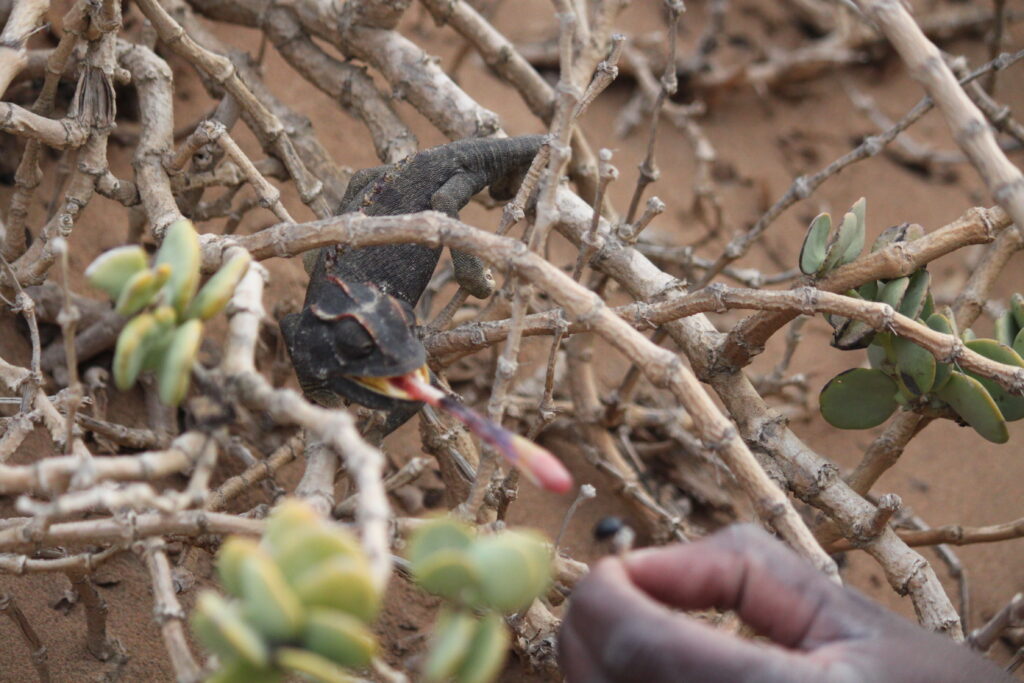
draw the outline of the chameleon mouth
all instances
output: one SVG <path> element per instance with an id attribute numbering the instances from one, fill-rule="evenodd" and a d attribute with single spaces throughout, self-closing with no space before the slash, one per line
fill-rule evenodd
<path id="1" fill-rule="evenodd" d="M 426 364 L 408 373 L 398 376 L 347 376 L 348 379 L 373 392 L 391 398 L 406 401 L 419 401 L 423 399 L 413 396 L 405 389 L 406 383 L 400 380 L 408 378 L 418 380 L 428 385 L 430 384 L 429 371 Z"/>

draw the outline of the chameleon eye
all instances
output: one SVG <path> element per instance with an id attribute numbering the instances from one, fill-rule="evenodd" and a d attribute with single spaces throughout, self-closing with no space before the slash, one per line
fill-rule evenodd
<path id="1" fill-rule="evenodd" d="M 371 354 L 375 347 L 372 337 L 357 320 L 351 317 L 346 317 L 335 322 L 332 334 L 335 350 L 342 359 L 351 359 L 362 358 Z"/>

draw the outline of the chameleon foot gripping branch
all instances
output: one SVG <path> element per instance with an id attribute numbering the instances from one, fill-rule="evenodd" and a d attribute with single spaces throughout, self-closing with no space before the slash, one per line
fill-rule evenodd
<path id="1" fill-rule="evenodd" d="M 572 486 L 571 477 L 558 460 L 547 451 L 485 419 L 430 385 L 424 348 L 416 335 L 413 308 L 428 284 L 440 254 L 440 249 L 417 244 L 390 244 L 346 250 L 343 245 L 321 249 L 316 255 L 303 309 L 281 319 L 281 329 L 302 389 L 310 399 L 329 407 L 340 405 L 344 398 L 371 408 L 390 411 L 384 431 L 394 430 L 414 414 L 421 401 L 449 411 L 506 456 L 534 482 L 552 491 L 565 492 Z M 489 186 L 495 199 L 511 198 L 544 140 L 542 135 L 511 138 L 463 140 L 429 149 L 395 164 L 359 171 L 352 177 L 339 213 L 362 212 L 368 215 L 399 215 L 434 209 L 455 217 L 474 195 Z M 489 296 L 494 284 L 482 263 L 472 255 L 453 253 L 457 281 L 477 297 Z"/>

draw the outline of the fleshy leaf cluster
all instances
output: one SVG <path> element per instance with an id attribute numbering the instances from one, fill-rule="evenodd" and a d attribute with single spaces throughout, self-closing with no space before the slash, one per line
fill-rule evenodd
<path id="1" fill-rule="evenodd" d="M 828 315 L 824 316 L 834 329 L 832 345 L 843 350 L 866 349 L 871 368 L 856 368 L 840 373 L 826 384 L 819 397 L 820 412 L 831 425 L 844 429 L 867 429 L 885 422 L 899 407 L 933 417 L 946 417 L 969 426 L 990 442 L 1003 443 L 1009 439 L 1006 423 L 1024 417 L 1024 397 L 1012 395 L 996 382 L 948 363 L 937 362 L 933 354 L 909 340 L 887 332 L 878 332 L 863 321 Z M 1009 311 L 997 321 L 996 339 L 977 339 L 972 330 L 956 331 L 952 310 L 936 311 L 930 289 L 930 274 L 923 268 L 908 276 L 869 282 L 845 294 L 858 300 L 886 303 L 896 311 L 941 333 L 959 336 L 966 347 L 994 361 L 1024 368 L 1024 334 L 1024 298 L 1014 294 Z M 832 241 L 843 249 L 843 256 L 837 259 L 834 251 L 827 248 L 820 264 L 812 270 L 823 243 L 821 215 L 811 224 L 801 257 L 801 268 L 805 273 L 819 275 L 859 255 L 843 245 L 863 244 L 863 238 L 834 236 Z M 919 225 L 902 224 L 888 228 L 872 243 L 873 252 L 896 243 L 914 240 L 924 235 Z M 844 225 L 863 227 L 864 199 L 860 199 L 844 219 Z"/>
<path id="2" fill-rule="evenodd" d="M 864 246 L 865 228 L 866 200 L 862 197 L 853 206 L 834 230 L 831 215 L 823 212 L 812 220 L 802 246 L 798 266 L 805 275 L 820 277 L 837 268 L 853 261 L 859 256 Z"/>
<path id="3" fill-rule="evenodd" d="M 199 289 L 201 257 L 198 234 L 190 221 L 184 220 L 170 225 L 151 267 L 144 249 L 137 245 L 119 247 L 105 252 L 92 262 L 85 273 L 90 283 L 108 294 L 115 301 L 115 311 L 129 319 L 119 335 L 115 349 L 113 372 L 116 386 L 123 391 L 131 388 L 142 371 L 153 371 L 157 376 L 160 398 L 165 404 L 174 406 L 181 402 L 188 390 L 192 368 L 202 339 L 203 321 L 210 319 L 224 308 L 252 260 L 247 252 L 240 252 L 223 266 Z"/>
<path id="4" fill-rule="evenodd" d="M 325 683 L 338 683 L 356 680 L 348 670 L 367 668 L 377 651 L 377 642 L 368 625 L 378 614 L 381 597 L 372 580 L 368 561 L 355 537 L 348 531 L 324 519 L 305 503 L 291 499 L 277 506 L 269 518 L 266 533 L 261 541 L 238 537 L 228 538 L 217 556 L 217 571 L 222 585 L 233 598 L 227 599 L 210 590 L 200 594 L 192 619 L 192 627 L 202 642 L 220 658 L 221 668 L 211 680 L 223 683 L 246 683 L 283 680 L 292 673 Z"/>
<path id="5" fill-rule="evenodd" d="M 427 523 L 411 536 L 407 554 L 415 580 L 421 587 L 448 600 L 435 626 L 431 649 L 423 669 L 423 680 L 430 682 L 452 680 L 458 683 L 487 683 L 497 676 L 505 659 L 510 638 L 503 616 L 526 608 L 548 589 L 551 579 L 551 556 L 546 542 L 539 534 L 523 530 L 505 531 L 478 537 L 470 527 L 450 518 L 440 518 Z"/>

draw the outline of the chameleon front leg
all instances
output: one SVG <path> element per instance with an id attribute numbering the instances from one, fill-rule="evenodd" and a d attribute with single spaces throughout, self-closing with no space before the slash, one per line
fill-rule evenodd
<path id="1" fill-rule="evenodd" d="M 482 299 L 491 295 L 495 287 L 495 282 L 490 270 L 482 260 L 471 254 L 452 249 L 452 257 L 456 281 L 472 295 Z M 454 176 L 431 196 L 431 208 L 444 213 L 453 218 L 458 218 L 460 209 L 466 205 L 474 195 L 485 187 L 470 173 L 461 173 Z"/>

